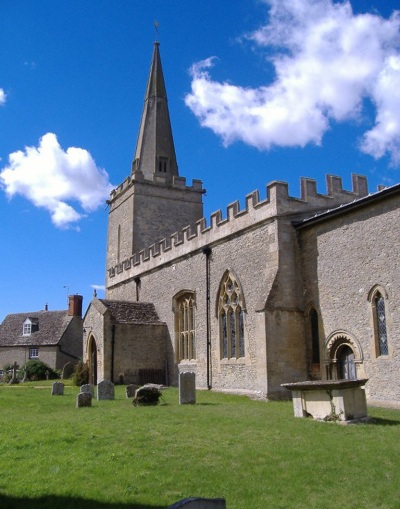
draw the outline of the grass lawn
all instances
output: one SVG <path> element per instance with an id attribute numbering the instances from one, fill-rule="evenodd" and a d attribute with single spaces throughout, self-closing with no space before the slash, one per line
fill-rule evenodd
<path id="1" fill-rule="evenodd" d="M 50 384 L 46 387 L 22 384 L 17 386 L 0 386 L 1 473 L 0 478 L 0 508 L 55 509 L 125 509 L 164 508 L 180 499 L 193 496 L 226 498 L 228 509 L 348 509 L 379 509 L 400 507 L 400 411 L 370 408 L 369 415 L 374 418 L 373 423 L 347 426 L 294 418 L 292 404 L 288 402 L 259 402 L 243 397 L 201 391 L 197 393 L 197 406 L 178 406 L 178 391 L 172 388 L 164 391 L 164 403 L 155 407 L 134 407 L 126 397 L 124 387 L 116 387 L 116 399 L 112 401 L 93 401 L 91 408 L 75 408 L 78 388 L 66 386 L 64 396 L 51 396 Z"/>

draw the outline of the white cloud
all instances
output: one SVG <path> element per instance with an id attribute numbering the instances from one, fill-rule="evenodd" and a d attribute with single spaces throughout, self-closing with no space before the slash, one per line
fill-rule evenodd
<path id="1" fill-rule="evenodd" d="M 245 37 L 265 52 L 265 58 L 274 65 L 275 75 L 274 82 L 258 88 L 245 88 L 225 82 L 221 83 L 213 80 L 209 72 L 215 61 L 211 57 L 192 66 L 192 89 L 185 99 L 186 103 L 204 126 L 210 128 L 221 137 L 225 145 L 239 140 L 263 150 L 275 146 L 303 146 L 309 143 L 320 144 L 332 121 L 341 122 L 351 119 L 362 120 L 363 101 L 368 98 L 375 106 L 375 126 L 365 134 L 360 149 L 378 159 L 388 152 L 395 164 L 400 162 L 400 12 L 395 12 L 388 20 L 373 14 L 354 15 L 349 2 L 335 3 L 330 0 L 263 0 L 270 8 L 268 22 L 258 30 Z"/>
<path id="2" fill-rule="evenodd" d="M 3 89 L 1 87 L 0 90 L 0 105 L 4 104 L 6 101 L 6 95 Z"/>
<path id="3" fill-rule="evenodd" d="M 38 147 L 25 147 L 25 151 L 18 151 L 9 155 L 9 165 L 0 171 L 0 183 L 9 197 L 19 194 L 31 201 L 35 206 L 45 208 L 50 212 L 52 221 L 58 228 L 65 228 L 78 221 L 88 212 L 93 211 L 107 199 L 112 188 L 105 170 L 98 168 L 89 152 L 80 148 L 71 147 L 64 151 L 60 146 L 54 133 L 47 133 L 40 139 Z M 78 212 L 71 202 L 78 202 L 84 212 Z"/>

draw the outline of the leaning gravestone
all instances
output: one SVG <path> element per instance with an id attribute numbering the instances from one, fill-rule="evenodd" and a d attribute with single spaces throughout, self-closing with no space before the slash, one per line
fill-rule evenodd
<path id="1" fill-rule="evenodd" d="M 52 386 L 52 390 L 51 395 L 64 395 L 64 384 L 61 382 L 53 382 Z"/>
<path id="2" fill-rule="evenodd" d="M 195 377 L 195 373 L 191 372 L 180 372 L 179 375 L 179 404 L 196 404 L 196 394 Z"/>
<path id="3" fill-rule="evenodd" d="M 82 392 L 77 395 L 76 406 L 77 408 L 84 407 L 90 407 L 92 402 L 92 397 L 90 393 L 89 392 L 83 393 Z"/>
<path id="4" fill-rule="evenodd" d="M 83 393 L 88 393 L 92 396 L 90 397 L 94 397 L 94 385 L 92 384 L 85 384 L 80 387 L 80 392 Z"/>
<path id="5" fill-rule="evenodd" d="M 130 384 L 126 386 L 126 396 L 127 398 L 131 398 L 135 397 L 135 393 L 139 386 L 135 384 Z"/>
<path id="6" fill-rule="evenodd" d="M 114 400 L 115 398 L 115 394 L 114 385 L 111 381 L 105 380 L 104 380 L 98 384 L 97 389 L 97 400 Z"/>

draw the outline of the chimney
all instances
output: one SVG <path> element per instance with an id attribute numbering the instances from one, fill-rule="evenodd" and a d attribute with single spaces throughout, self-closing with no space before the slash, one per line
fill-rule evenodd
<path id="1" fill-rule="evenodd" d="M 46 302 L 44 309 L 46 311 L 48 311 L 48 305 Z"/>
<path id="2" fill-rule="evenodd" d="M 69 298 L 68 316 L 77 316 L 82 317 L 82 303 L 83 297 L 80 295 L 77 294 L 73 295 L 69 295 L 68 300 Z"/>

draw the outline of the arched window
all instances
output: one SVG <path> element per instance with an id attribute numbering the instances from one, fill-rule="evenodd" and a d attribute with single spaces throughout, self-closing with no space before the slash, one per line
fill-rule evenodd
<path id="1" fill-rule="evenodd" d="M 218 312 L 220 328 L 220 342 L 221 358 L 239 358 L 245 356 L 244 319 L 244 307 L 242 291 L 236 279 L 231 273 L 227 272 L 221 282 L 218 303 Z"/>
<path id="2" fill-rule="evenodd" d="M 386 319 L 385 300 L 382 294 L 378 291 L 374 294 L 373 301 L 374 322 L 375 328 L 375 333 L 377 352 L 378 356 L 384 355 L 388 355 L 387 325 Z"/>
<path id="3" fill-rule="evenodd" d="M 175 305 L 176 337 L 177 335 L 177 361 L 188 360 L 196 359 L 195 336 L 195 301 L 193 292 L 187 292 L 176 298 Z"/>

